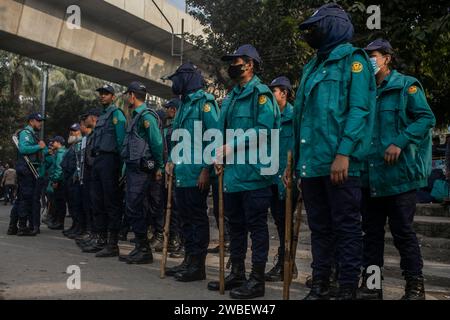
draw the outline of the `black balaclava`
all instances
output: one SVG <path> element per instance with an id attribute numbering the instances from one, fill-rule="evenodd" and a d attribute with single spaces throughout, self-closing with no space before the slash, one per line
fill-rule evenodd
<path id="1" fill-rule="evenodd" d="M 341 44 L 348 42 L 353 38 L 354 30 L 353 24 L 348 20 L 334 16 L 327 16 L 313 24 L 309 29 L 311 30 L 309 35 L 305 35 L 305 39 L 311 47 L 318 50 L 318 57 L 327 57 L 331 51 Z"/>
<path id="2" fill-rule="evenodd" d="M 200 89 L 204 88 L 205 82 L 203 76 L 197 70 L 192 72 L 178 72 L 171 78 L 172 82 L 172 90 L 175 95 L 180 96 L 184 99 L 190 94 Z"/>

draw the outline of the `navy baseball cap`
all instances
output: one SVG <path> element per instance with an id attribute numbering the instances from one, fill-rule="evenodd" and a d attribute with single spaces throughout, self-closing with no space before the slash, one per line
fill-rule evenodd
<path id="1" fill-rule="evenodd" d="M 245 44 L 247 45 L 243 45 L 236 50 L 233 54 L 229 54 L 222 57 L 222 61 L 229 61 L 233 60 L 238 57 L 241 57 L 246 56 L 251 58 L 259 64 L 263 63 L 262 62 L 261 58 L 256 48 L 249 44 Z"/>
<path id="2" fill-rule="evenodd" d="M 104 85 L 100 88 L 96 89 L 97 92 L 107 92 L 114 95 L 115 94 L 115 90 L 111 85 L 107 84 Z"/>
<path id="3" fill-rule="evenodd" d="M 80 131 L 80 125 L 79 123 L 75 123 L 71 125 L 69 129 L 71 131 Z"/>
<path id="4" fill-rule="evenodd" d="M 394 51 L 392 46 L 391 45 L 387 40 L 379 38 L 367 45 L 363 50 L 370 51 L 382 50 L 388 53 L 393 53 Z"/>
<path id="5" fill-rule="evenodd" d="M 182 73 L 191 73 L 200 72 L 197 66 L 191 62 L 187 62 L 185 63 L 184 63 L 171 75 L 167 77 L 170 81 L 175 75 Z"/>
<path id="6" fill-rule="evenodd" d="M 351 21 L 350 17 L 342 7 L 334 3 L 330 3 L 322 6 L 317 10 L 315 11 L 313 15 L 302 23 L 299 25 L 300 30 L 305 30 L 307 29 L 317 22 L 328 16 L 332 16 L 337 17 L 344 19 L 348 21 Z"/>
<path id="7" fill-rule="evenodd" d="M 180 99 L 176 98 L 174 98 L 166 102 L 163 106 L 164 108 L 168 108 L 173 107 L 177 109 L 179 109 L 179 108 L 181 104 L 181 103 Z"/>
<path id="8" fill-rule="evenodd" d="M 90 116 L 100 117 L 102 113 L 102 110 L 98 108 L 93 108 L 91 109 L 90 109 L 86 112 L 81 115 L 80 118 L 81 120 L 85 120 L 86 119 Z"/>
<path id="9" fill-rule="evenodd" d="M 147 93 L 147 89 L 145 85 L 143 83 L 136 81 L 133 82 L 129 84 L 127 91 L 124 92 L 124 94 L 133 93 L 140 93 L 145 94 Z"/>
<path id="10" fill-rule="evenodd" d="M 283 76 L 282 76 L 275 79 L 270 83 L 269 88 L 280 87 L 281 87 L 285 88 L 289 90 L 292 90 L 292 86 L 290 81 L 287 77 Z"/>
<path id="11" fill-rule="evenodd" d="M 62 144 L 62 145 L 65 144 L 65 139 L 63 137 L 59 136 L 55 136 L 52 140 L 52 142 L 58 142 Z"/>
<path id="12" fill-rule="evenodd" d="M 42 115 L 41 113 L 33 113 L 28 116 L 28 120 L 34 120 L 41 121 L 45 121 L 45 119 Z"/>

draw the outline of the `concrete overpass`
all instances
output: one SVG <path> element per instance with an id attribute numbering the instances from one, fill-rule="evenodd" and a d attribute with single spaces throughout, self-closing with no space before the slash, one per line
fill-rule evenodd
<path id="1" fill-rule="evenodd" d="M 133 80 L 140 80 L 147 85 L 151 94 L 165 98 L 171 97 L 170 81 L 163 82 L 160 78 L 174 71 L 180 65 L 180 57 L 172 57 L 172 33 L 168 23 L 151 0 L 0 0 L 0 48 L 55 65 L 124 85 Z M 185 32 L 192 34 L 200 34 L 202 29 L 198 21 L 164 0 L 155 0 L 173 26 L 176 34 L 181 33 L 181 20 L 185 19 Z M 72 29 L 67 26 L 66 21 L 68 17 L 67 8 L 72 5 L 78 5 L 81 10 L 81 29 Z M 199 64 L 199 54 L 191 44 L 185 43 L 185 58 Z"/>

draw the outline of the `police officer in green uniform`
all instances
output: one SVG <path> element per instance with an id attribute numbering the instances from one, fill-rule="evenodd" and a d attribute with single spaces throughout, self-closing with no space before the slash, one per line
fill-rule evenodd
<path id="1" fill-rule="evenodd" d="M 269 86 L 274 94 L 281 112 L 281 120 L 279 150 L 279 172 L 274 176 L 274 180 L 272 186 L 272 192 L 271 213 L 276 225 L 279 239 L 278 253 L 275 265 L 266 275 L 266 281 L 270 282 L 283 281 L 284 267 L 285 239 L 285 222 L 286 200 L 286 189 L 284 185 L 282 177 L 287 165 L 287 155 L 289 151 L 293 151 L 294 145 L 293 114 L 293 106 L 289 101 L 292 97 L 292 86 L 290 80 L 284 75 L 273 80 Z M 293 195 L 292 212 L 295 212 L 296 191 L 297 187 L 293 187 Z M 294 279 L 299 275 L 294 264 L 294 270 L 293 277 Z"/>
<path id="2" fill-rule="evenodd" d="M 377 117 L 375 131 L 364 177 L 363 208 L 364 252 L 363 261 L 364 271 L 371 266 L 383 267 L 385 225 L 388 220 L 394 243 L 401 256 L 400 266 L 406 281 L 404 300 L 425 300 L 424 280 L 422 272 L 423 264 L 420 247 L 413 228 L 413 224 L 416 207 L 416 190 L 427 186 L 427 180 L 431 172 L 432 152 L 432 129 L 435 124 L 435 118 L 429 106 L 422 86 L 416 78 L 404 75 L 392 68 L 394 53 L 390 43 L 382 39 L 377 39 L 365 48 L 372 60 L 376 75 L 377 88 Z M 372 273 L 363 272 L 363 280 L 359 298 L 366 299 L 382 299 L 382 288 L 369 290 L 366 283 Z"/>
<path id="3" fill-rule="evenodd" d="M 203 90 L 205 86 L 204 78 L 196 66 L 189 62 L 180 66 L 175 73 L 168 78 L 172 81 L 172 92 L 181 97 L 182 103 L 173 122 L 172 144 L 174 146 L 182 131 L 188 132 L 190 136 L 191 149 L 184 151 L 191 154 L 171 154 L 165 171 L 167 175 L 175 175 L 175 201 L 183 222 L 182 229 L 185 247 L 185 261 L 180 265 L 168 270 L 166 274 L 173 275 L 177 281 L 186 282 L 205 280 L 206 276 L 205 264 L 209 242 L 209 222 L 207 212 L 207 197 L 210 186 L 210 173 L 212 166 L 203 159 L 203 152 L 206 144 L 203 140 L 203 134 L 206 130 L 218 128 L 219 110 L 214 97 Z M 194 135 L 197 131 L 202 137 Z M 197 159 L 198 154 L 201 158 Z"/>
<path id="4" fill-rule="evenodd" d="M 224 176 L 224 204 L 230 230 L 230 255 L 232 270 L 225 280 L 225 290 L 231 290 L 230 296 L 235 299 L 249 299 L 265 296 L 265 269 L 268 257 L 269 241 L 267 218 L 272 195 L 271 186 L 275 172 L 271 173 L 269 165 L 263 164 L 258 153 L 255 165 L 249 161 L 251 153 L 259 152 L 260 144 L 255 151 L 246 134 L 239 134 L 240 130 L 256 133 L 259 139 L 265 135 L 267 139 L 266 145 L 268 153 L 271 153 L 271 130 L 280 128 L 280 111 L 269 87 L 263 84 L 256 74 L 262 62 L 259 54 L 253 46 L 248 44 L 240 47 L 232 54 L 226 55 L 221 59 L 230 63 L 228 72 L 230 77 L 236 84 L 223 102 L 220 125 L 225 137 L 227 129 L 236 130 L 237 135 L 227 138 L 223 147 L 216 149 L 217 160 L 225 159 Z M 245 274 L 245 262 L 249 231 L 252 242 L 252 269 L 248 281 Z M 215 281 L 208 284 L 208 290 L 219 290 L 219 283 Z M 237 160 L 239 154 L 247 159 L 244 164 Z M 233 158 L 233 153 L 238 156 Z"/>
<path id="5" fill-rule="evenodd" d="M 126 125 L 126 118 L 122 110 L 117 107 L 114 103 L 115 95 L 115 91 L 113 87 L 109 85 L 105 85 L 97 90 L 100 98 L 100 102 L 104 108 L 103 112 L 97 122 L 93 138 L 93 147 L 92 154 L 95 158 L 92 170 L 92 183 L 91 194 L 92 198 L 93 212 L 99 233 L 97 241 L 91 246 L 84 248 L 84 252 L 97 253 L 95 257 L 109 257 L 112 255 L 118 255 L 117 243 L 122 219 L 122 197 L 119 188 L 119 181 L 121 174 L 122 167 L 120 155 L 125 135 Z"/>
<path id="6" fill-rule="evenodd" d="M 312 263 L 313 275 L 311 291 L 305 299 L 309 300 L 330 299 L 329 288 L 331 269 L 335 249 L 339 268 L 339 287 L 338 300 L 354 299 L 358 285 L 362 258 L 361 197 L 360 173 L 369 149 L 375 114 L 376 85 L 369 59 L 364 50 L 353 47 L 349 42 L 353 38 L 354 28 L 348 15 L 339 5 L 331 3 L 321 7 L 308 19 L 299 26 L 304 32 L 304 38 L 311 47 L 317 50 L 317 55 L 305 66 L 294 106 L 295 154 L 296 174 L 301 180 L 302 191 L 308 219 L 308 224 L 311 230 Z"/>
<path id="7" fill-rule="evenodd" d="M 33 212 L 40 211 L 40 207 L 32 208 L 36 206 L 40 206 L 40 197 L 36 196 L 37 186 L 37 178 L 33 174 L 25 161 L 24 156 L 28 157 L 36 170 L 39 170 L 46 147 L 45 143 L 38 138 L 37 134 L 41 129 L 44 118 L 40 113 L 34 113 L 28 116 L 28 124 L 24 129 L 19 132 L 18 137 L 19 142 L 18 149 L 19 158 L 16 167 L 18 186 L 18 191 L 16 205 L 13 207 L 18 210 L 12 210 L 10 225 L 8 234 L 16 234 L 19 236 L 32 236 L 37 234 L 27 227 L 27 220 L 33 221 Z M 19 226 L 17 230 L 17 219 Z"/>
<path id="8" fill-rule="evenodd" d="M 147 234 L 148 223 L 147 222 L 147 213 L 144 207 L 144 201 L 150 189 L 150 184 L 161 181 L 164 164 L 163 159 L 163 145 L 161 132 L 159 128 L 159 118 L 155 111 L 148 108 L 145 102 L 147 91 L 146 87 L 140 82 L 132 82 L 125 93 L 128 99 L 129 107 L 132 112 L 133 118 L 128 126 L 121 155 L 126 165 L 126 177 L 127 181 L 126 190 L 126 211 L 127 219 L 135 235 L 136 242 L 134 250 L 127 256 L 121 256 L 119 259 L 129 264 L 147 264 L 153 262 L 153 257 Z M 118 250 L 118 248 L 112 248 L 111 249 Z"/>
<path id="9" fill-rule="evenodd" d="M 67 151 L 64 145 L 66 140 L 61 136 L 57 136 L 52 139 L 52 147 L 54 155 L 54 161 L 49 173 L 49 180 L 47 188 L 47 192 L 51 194 L 54 200 L 55 212 L 55 220 L 53 224 L 48 225 L 48 228 L 52 230 L 64 230 L 64 222 L 67 210 L 66 206 L 64 177 L 63 170 L 61 165 L 66 152 Z"/>

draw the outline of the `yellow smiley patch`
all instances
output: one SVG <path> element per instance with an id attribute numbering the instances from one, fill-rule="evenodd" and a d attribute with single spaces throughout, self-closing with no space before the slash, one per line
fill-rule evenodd
<path id="1" fill-rule="evenodd" d="M 412 95 L 413 94 L 417 93 L 418 89 L 417 86 L 412 86 L 408 89 L 408 93 Z"/>
<path id="2" fill-rule="evenodd" d="M 211 110 L 211 106 L 209 104 L 205 104 L 203 108 L 203 110 L 205 113 L 209 113 Z"/>
<path id="3" fill-rule="evenodd" d="M 144 122 L 144 126 L 147 130 L 150 126 L 150 122 L 146 120 Z"/>
<path id="4" fill-rule="evenodd" d="M 118 124 L 118 120 L 115 116 L 113 119 L 113 124 L 116 125 Z"/>
<path id="5" fill-rule="evenodd" d="M 259 99 L 259 104 L 262 105 L 267 103 L 267 97 L 263 95 L 264 96 L 260 96 Z"/>
<path id="6" fill-rule="evenodd" d="M 353 62 L 352 67 L 352 72 L 355 73 L 359 73 L 363 71 L 363 67 L 362 63 L 355 61 L 357 62 Z"/>

